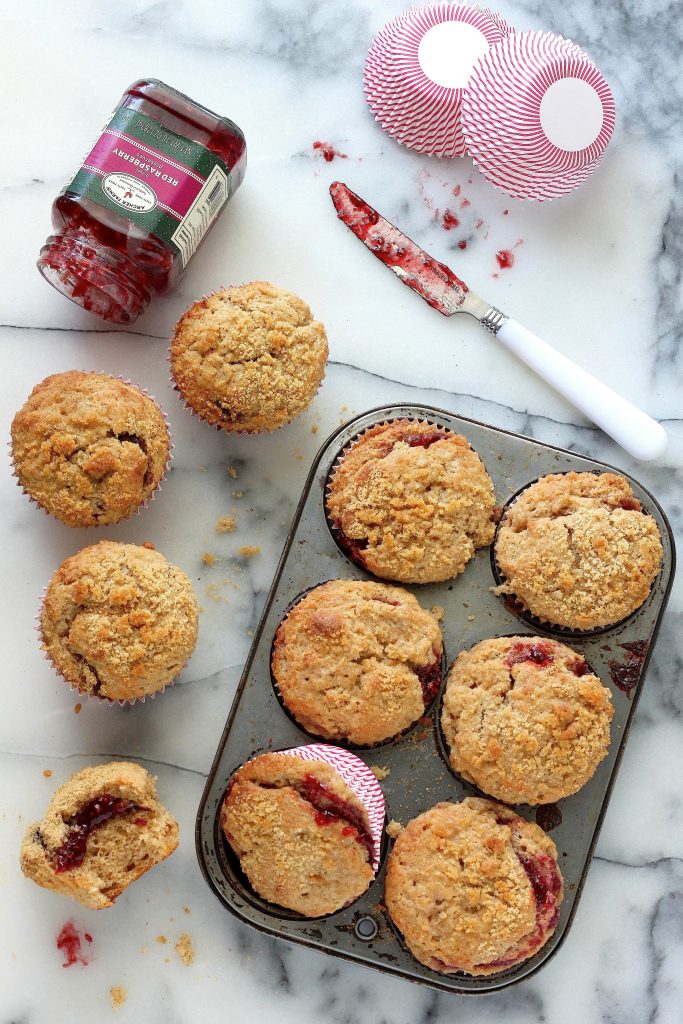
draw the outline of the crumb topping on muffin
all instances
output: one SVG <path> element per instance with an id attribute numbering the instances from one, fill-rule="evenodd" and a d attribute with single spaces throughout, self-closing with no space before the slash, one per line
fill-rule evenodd
<path id="1" fill-rule="evenodd" d="M 461 573 L 477 548 L 490 544 L 494 533 L 493 515 L 495 504 L 493 486 L 482 462 L 463 436 L 420 421 L 400 420 L 371 427 L 344 452 L 332 475 L 326 506 L 341 546 L 355 562 L 380 578 L 416 583 L 444 581 Z"/>
<path id="2" fill-rule="evenodd" d="M 555 801 L 575 793 L 590 779 L 608 751 L 613 710 L 609 689 L 591 671 L 584 658 L 566 646 L 548 638 L 515 636 L 484 640 L 459 655 L 450 671 L 443 701 L 442 729 L 450 750 L 450 762 L 455 771 L 493 797 L 508 803 L 542 804 Z"/>
<path id="3" fill-rule="evenodd" d="M 167 561 L 161 553 L 143 546 L 104 541 L 83 549 L 63 562 L 54 575 L 47 589 L 41 612 L 41 630 L 44 649 L 58 671 L 80 691 L 111 699 L 132 700 L 159 691 L 176 677 L 195 648 L 198 625 L 198 607 L 191 583 L 183 571 Z"/>
<path id="4" fill-rule="evenodd" d="M 496 559 L 505 579 L 497 592 L 513 594 L 532 614 L 549 623 L 574 629 L 588 630 L 620 621 L 641 606 L 648 596 L 661 565 L 662 545 L 659 529 L 653 517 L 645 513 L 627 481 L 620 474 L 569 473 L 545 476 L 525 489 L 506 511 L 498 531 L 495 547 Z"/>
<path id="5" fill-rule="evenodd" d="M 545 944 L 557 926 L 563 886 L 554 844 L 537 825 L 527 822 L 505 806 L 477 798 L 468 798 L 459 803 L 440 803 L 409 822 L 399 835 L 389 857 L 386 881 L 386 907 L 412 953 L 420 962 L 440 973 L 494 974 L 529 958 Z"/>
<path id="6" fill-rule="evenodd" d="M 156 402 L 134 386 L 102 373 L 69 371 L 49 376 L 36 386 L 12 422 L 12 450 L 16 474 L 24 490 L 44 509 L 70 526 L 83 527 L 116 523 L 129 516 L 149 498 L 162 479 L 169 456 L 170 440 L 164 417 Z"/>
<path id="7" fill-rule="evenodd" d="M 422 716 L 436 694 L 441 680 L 442 635 L 433 614 L 421 608 L 414 596 L 403 589 L 369 581 L 334 580 L 316 587 L 294 606 L 276 632 L 272 662 L 274 678 L 286 706 L 305 730 L 330 740 L 344 740 L 359 745 L 379 743 L 405 730 Z"/>
<path id="8" fill-rule="evenodd" d="M 125 761 L 84 768 L 56 790 L 41 821 L 28 826 L 21 850 L 21 867 L 24 874 L 41 886 L 70 897 L 87 907 L 97 909 L 109 907 L 129 884 L 170 855 L 178 846 L 178 826 L 174 819 L 158 800 L 154 778 L 140 765 Z"/>
<path id="9" fill-rule="evenodd" d="M 322 324 L 314 319 L 307 304 L 293 293 L 265 282 L 256 281 L 243 286 L 222 289 L 191 306 L 177 324 L 171 348 L 171 369 L 176 386 L 186 403 L 204 420 L 226 430 L 271 431 L 281 426 L 303 411 L 311 402 L 323 378 L 328 349 L 326 333 Z"/>

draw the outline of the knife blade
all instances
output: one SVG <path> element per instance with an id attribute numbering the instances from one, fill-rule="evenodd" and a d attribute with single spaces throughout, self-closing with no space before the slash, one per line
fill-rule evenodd
<path id="1" fill-rule="evenodd" d="M 330 187 L 330 194 L 339 218 L 373 254 L 405 284 L 446 317 L 463 312 L 475 318 L 505 346 L 638 460 L 649 461 L 664 453 L 668 440 L 665 429 L 655 420 L 510 317 L 475 294 L 449 267 L 433 258 L 343 183 L 335 180 Z"/>

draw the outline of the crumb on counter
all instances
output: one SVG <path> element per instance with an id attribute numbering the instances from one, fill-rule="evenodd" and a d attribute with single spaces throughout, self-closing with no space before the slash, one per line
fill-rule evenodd
<path id="1" fill-rule="evenodd" d="M 386 829 L 386 832 L 389 837 L 393 839 L 397 838 L 403 830 L 403 825 L 399 822 L 393 819 L 388 822 Z"/>
<path id="2" fill-rule="evenodd" d="M 239 548 L 239 553 L 245 557 L 250 558 L 257 555 L 261 553 L 260 547 L 255 545 L 247 545 Z"/>
<path id="3" fill-rule="evenodd" d="M 436 618 L 437 622 L 443 622 L 444 618 L 444 609 L 441 605 L 436 605 L 431 608 L 431 614 Z"/>
<path id="4" fill-rule="evenodd" d="M 243 497 L 244 496 L 244 492 L 242 491 L 236 490 L 231 492 L 231 494 L 234 498 L 239 499 Z"/>
<path id="5" fill-rule="evenodd" d="M 471 622 L 474 622 L 476 618 L 476 616 L 472 614 L 467 616 L 467 620 Z"/>
<path id="6" fill-rule="evenodd" d="M 175 945 L 175 949 L 185 966 L 190 966 L 193 962 L 195 956 L 191 938 L 188 933 L 182 933 Z"/>
<path id="7" fill-rule="evenodd" d="M 49 778 L 53 775 L 53 771 L 51 769 L 47 768 L 45 769 L 44 769 L 42 773 L 45 778 Z"/>
<path id="8" fill-rule="evenodd" d="M 388 777 L 390 773 L 390 769 L 386 767 L 382 767 L 378 765 L 370 765 L 370 769 L 377 779 L 379 781 L 381 781 Z"/>
<path id="9" fill-rule="evenodd" d="M 121 986 L 112 986 L 110 989 L 110 996 L 112 1008 L 117 1008 L 124 1004 L 127 998 L 127 990 Z"/>
<path id="10" fill-rule="evenodd" d="M 183 906 L 183 912 L 186 914 L 190 914 L 191 912 L 190 907 L 188 906 Z"/>
<path id="11" fill-rule="evenodd" d="M 165 935 L 161 934 L 156 937 L 156 942 L 160 944 L 166 944 L 168 940 L 167 939 Z"/>
<path id="12" fill-rule="evenodd" d="M 208 552 L 205 552 L 202 557 L 202 560 L 205 565 L 210 566 L 214 565 L 217 559 L 214 555 Z"/>
<path id="13" fill-rule="evenodd" d="M 238 475 L 237 471 L 234 466 L 230 465 L 229 467 L 228 465 L 227 471 L 228 475 L 233 479 L 237 479 Z"/>
<path id="14" fill-rule="evenodd" d="M 79 714 L 81 712 L 82 708 L 82 704 L 80 703 L 76 703 L 73 710 L 75 714 Z"/>
<path id="15" fill-rule="evenodd" d="M 215 528 L 216 533 L 221 534 L 234 531 L 237 527 L 236 517 L 233 515 L 229 515 L 220 518 L 216 521 Z"/>
<path id="16" fill-rule="evenodd" d="M 316 435 L 319 429 L 319 428 L 317 425 L 313 425 L 311 428 L 311 433 Z"/>

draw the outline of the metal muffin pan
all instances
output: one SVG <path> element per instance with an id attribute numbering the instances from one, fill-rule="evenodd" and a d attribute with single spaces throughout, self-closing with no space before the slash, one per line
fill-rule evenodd
<path id="1" fill-rule="evenodd" d="M 506 971 L 482 978 L 436 973 L 414 959 L 383 908 L 384 878 L 390 841 L 385 838 L 378 874 L 366 893 L 350 906 L 323 918 L 310 919 L 264 902 L 250 887 L 219 828 L 219 810 L 229 779 L 235 769 L 255 754 L 321 741 L 304 732 L 283 710 L 272 684 L 270 665 L 272 642 L 282 617 L 297 598 L 315 585 L 336 578 L 369 578 L 336 545 L 326 519 L 324 496 L 329 473 L 342 448 L 373 424 L 402 417 L 426 420 L 465 435 L 482 459 L 493 481 L 498 506 L 505 506 L 527 485 L 544 474 L 570 471 L 621 472 L 606 464 L 432 407 L 393 404 L 371 410 L 346 423 L 325 441 L 309 473 L 201 800 L 196 825 L 196 848 L 203 875 L 223 905 L 241 920 L 266 933 L 444 991 L 477 994 L 502 989 L 534 973 L 559 947 L 571 925 L 613 786 L 674 575 L 675 551 L 671 528 L 655 497 L 625 472 L 635 495 L 660 526 L 664 552 L 662 569 L 645 604 L 624 622 L 598 633 L 582 634 L 549 628 L 517 614 L 513 603 L 490 592 L 497 582 L 490 549 L 479 550 L 459 578 L 440 584 L 407 586 L 423 607 L 443 606 L 442 632 L 449 661 L 478 641 L 498 635 L 525 634 L 553 636 L 578 651 L 612 692 L 614 709 L 610 750 L 589 783 L 574 796 L 558 803 L 562 821 L 549 832 L 556 845 L 566 889 L 556 933 L 534 957 Z M 483 794 L 451 772 L 438 722 L 444 686 L 425 718 L 399 738 L 373 748 L 350 748 L 369 765 L 390 769 L 382 784 L 389 818 L 404 823 L 438 802 Z M 514 808 L 527 820 L 536 820 L 536 809 L 521 805 Z M 549 805 L 545 818 L 557 817 L 554 805 Z"/>

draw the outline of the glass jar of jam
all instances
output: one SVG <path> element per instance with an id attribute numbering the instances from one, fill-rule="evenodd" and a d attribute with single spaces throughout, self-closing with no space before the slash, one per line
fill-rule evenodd
<path id="1" fill-rule="evenodd" d="M 230 120 L 220 117 L 156 79 L 142 79 L 128 88 L 76 175 L 56 199 L 52 208 L 53 233 L 41 250 L 37 266 L 46 280 L 67 297 L 105 320 L 129 325 L 146 309 L 153 295 L 169 294 L 176 286 L 188 263 L 244 177 L 246 166 L 246 146 L 243 132 Z"/>

